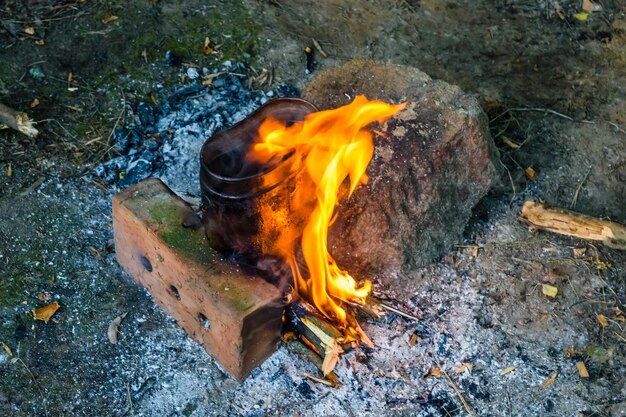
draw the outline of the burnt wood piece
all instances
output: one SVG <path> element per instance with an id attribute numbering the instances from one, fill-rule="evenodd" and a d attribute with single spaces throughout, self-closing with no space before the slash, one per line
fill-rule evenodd
<path id="1" fill-rule="evenodd" d="M 381 276 L 402 278 L 401 269 L 425 265 L 450 251 L 462 234 L 473 208 L 495 182 L 502 170 L 497 150 L 489 133 L 487 119 L 476 99 L 454 86 L 431 78 L 416 68 L 360 59 L 318 74 L 304 90 L 301 96 L 323 110 L 348 104 L 357 95 L 364 95 L 369 99 L 395 103 L 408 102 L 408 106 L 382 126 L 371 126 L 376 135 L 374 156 L 366 172 L 370 182 L 357 188 L 350 198 L 342 200 L 337 210 L 337 219 L 329 230 L 329 250 L 339 265 L 358 278 Z"/>
<path id="2" fill-rule="evenodd" d="M 560 208 L 551 208 L 547 207 L 542 203 L 530 201 L 526 201 L 522 209 L 520 219 L 526 223 L 532 228 L 546 230 L 552 232 L 584 239 L 600 241 L 610 248 L 626 250 L 626 227 L 617 223 L 592 217 L 587 215 L 574 212 Z"/>
<path id="3" fill-rule="evenodd" d="M 242 380 L 256 367 L 275 351 L 281 333 L 283 304 L 279 290 L 259 277 L 244 272 L 235 265 L 225 261 L 208 245 L 202 228 L 186 227 L 194 213 L 187 203 L 177 196 L 158 179 L 148 179 L 118 194 L 113 199 L 113 225 L 117 258 L 119 263 L 134 280 L 148 289 L 161 308 L 175 319 L 188 334 L 205 348 L 228 373 L 238 380 Z"/>
<path id="4" fill-rule="evenodd" d="M 344 353 L 344 336 L 333 324 L 326 319 L 313 307 L 301 299 L 296 299 L 286 307 L 285 312 L 286 330 L 291 330 L 298 335 L 304 343 L 322 358 L 322 364 L 320 368 L 325 376 L 332 372 L 338 361 L 340 354 Z"/>

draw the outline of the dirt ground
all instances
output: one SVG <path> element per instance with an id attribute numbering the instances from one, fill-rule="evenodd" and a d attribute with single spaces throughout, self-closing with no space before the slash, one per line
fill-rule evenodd
<path id="1" fill-rule="evenodd" d="M 626 254 L 597 244 L 544 233 L 532 234 L 517 219 L 523 202 L 531 198 L 626 224 L 626 3 L 615 0 L 597 1 L 600 10 L 585 15 L 582 2 L 547 0 L 503 1 L 367 0 L 273 1 L 73 1 L 6 0 L 0 4 L 0 102 L 28 113 L 42 133 L 34 140 L 10 130 L 0 130 L 0 342 L 0 416 L 183 415 L 187 416 L 378 415 L 429 416 L 626 416 L 626 305 Z M 508 172 L 477 208 L 458 247 L 433 265 L 395 277 L 380 278 L 375 292 L 403 309 L 423 316 L 419 324 L 394 315 L 364 324 L 378 348 L 345 356 L 338 369 L 342 387 L 332 389 L 307 379 L 302 370 L 315 374 L 315 367 L 283 347 L 241 385 L 231 379 L 153 303 L 148 293 L 134 285 L 117 265 L 112 244 L 110 198 L 120 188 L 89 176 L 94 167 L 119 155 L 114 146 L 114 130 L 142 117 L 141 102 L 160 112 L 173 92 L 241 64 L 243 81 L 260 96 L 284 83 L 301 89 L 309 81 L 303 48 L 313 46 L 316 72 L 357 56 L 414 66 L 479 98 L 490 120 L 491 132 Z M 62 307 L 48 323 L 34 320 L 31 310 L 57 300 Z M 127 311 L 118 346 L 110 344 L 105 333 L 111 320 Z M 542 294 L 543 283 L 559 289 L 554 299 Z M 440 365 L 450 377 L 423 377 Z M 576 363 L 584 362 L 590 377 L 581 379 Z M 529 166 L 538 173 L 533 181 L 524 172 Z M 455 371 L 464 363 L 472 363 L 472 369 Z"/>

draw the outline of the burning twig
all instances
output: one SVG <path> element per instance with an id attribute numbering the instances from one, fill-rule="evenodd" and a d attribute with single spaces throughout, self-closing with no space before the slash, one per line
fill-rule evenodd
<path id="1" fill-rule="evenodd" d="M 33 125 L 32 121 L 28 117 L 26 113 L 16 111 L 0 103 L 0 128 L 7 127 L 14 129 L 32 138 L 37 136 L 39 132 Z"/>
<path id="2" fill-rule="evenodd" d="M 582 214 L 559 208 L 548 208 L 542 203 L 527 201 L 522 208 L 520 219 L 531 226 L 531 228 L 542 229 L 561 234 L 589 240 L 597 240 L 602 241 L 605 245 L 615 249 L 626 249 L 626 227 L 617 223 L 596 218 Z"/>

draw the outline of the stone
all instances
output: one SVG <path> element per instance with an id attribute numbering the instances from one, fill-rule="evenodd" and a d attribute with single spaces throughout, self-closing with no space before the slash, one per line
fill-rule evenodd
<path id="1" fill-rule="evenodd" d="M 460 238 L 474 207 L 499 177 L 502 167 L 497 150 L 489 133 L 487 119 L 476 99 L 455 86 L 431 78 L 416 68 L 360 59 L 318 74 L 304 90 L 302 96 L 322 110 L 342 106 L 352 101 L 356 95 L 364 95 L 369 99 L 394 103 L 409 102 L 408 106 L 383 126 L 376 128 L 374 156 L 367 170 L 369 183 L 358 188 L 348 200 L 344 199 L 338 208 L 338 218 L 330 228 L 329 250 L 340 266 L 348 270 L 356 277 L 371 277 L 375 275 L 396 275 L 404 269 L 426 265 L 447 253 Z"/>
<path id="2" fill-rule="evenodd" d="M 167 314 L 171 315 L 186 332 L 206 349 L 226 371 L 240 381 L 275 351 L 281 334 L 283 307 L 282 294 L 278 289 L 261 278 L 224 260 L 208 245 L 199 221 L 193 221 L 196 213 L 158 179 L 148 179 L 113 196 L 113 224 L 116 255 L 119 263 L 136 282 L 147 288 L 157 303 Z"/>

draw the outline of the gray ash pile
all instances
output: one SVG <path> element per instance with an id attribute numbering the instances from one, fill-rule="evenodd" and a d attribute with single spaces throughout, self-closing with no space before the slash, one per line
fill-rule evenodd
<path id="1" fill-rule="evenodd" d="M 186 85 L 173 92 L 159 108 L 142 101 L 129 110 L 129 116 L 125 125 L 114 130 L 112 150 L 120 155 L 96 167 L 93 171 L 105 184 L 124 188 L 150 177 L 159 177 L 173 189 L 182 195 L 195 196 L 199 195 L 198 182 L 199 162 L 198 157 L 202 144 L 214 133 L 238 122 L 272 98 L 298 96 L 298 91 L 287 85 L 277 86 L 267 91 L 251 91 L 245 85 L 245 77 L 240 74 L 246 70 L 240 64 L 230 69 L 235 73 L 226 73 L 213 81 L 210 85 L 204 86 L 199 82 Z"/>

